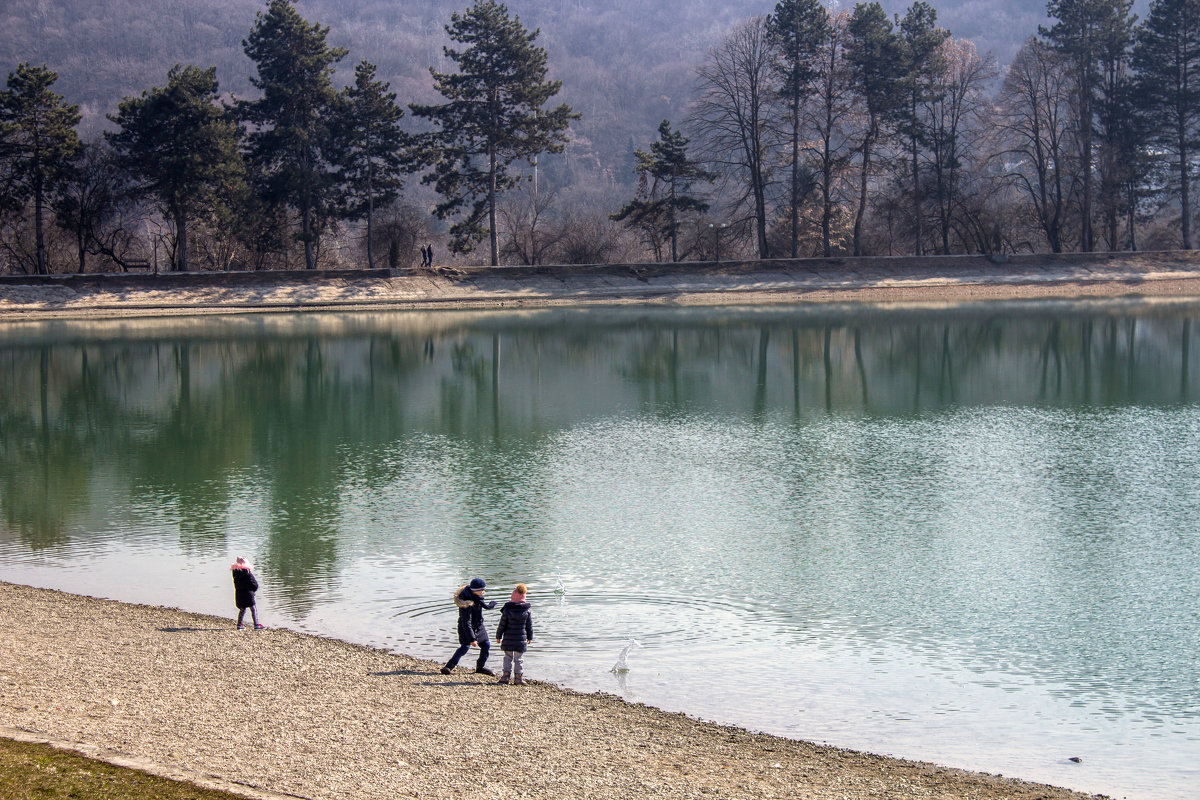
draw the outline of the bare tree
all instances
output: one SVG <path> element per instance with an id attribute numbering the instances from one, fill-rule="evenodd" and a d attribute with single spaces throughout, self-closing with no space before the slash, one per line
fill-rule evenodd
<path id="1" fill-rule="evenodd" d="M 554 191 L 538 191 L 536 186 L 510 192 L 501 199 L 498 207 L 500 226 L 502 232 L 501 255 L 506 261 L 527 265 L 543 264 L 559 238 L 561 225 L 557 225 L 552 213 L 556 195 Z"/>
<path id="2" fill-rule="evenodd" d="M 769 256 L 767 233 L 768 193 L 772 178 L 773 156 L 780 136 L 771 122 L 778 96 L 772 89 L 772 56 L 764 17 L 759 16 L 742 23 L 712 49 L 698 72 L 698 98 L 692 111 L 691 124 L 704 157 L 723 178 L 721 187 L 728 190 L 737 187 L 729 205 L 737 224 L 751 223 L 760 259 Z"/>
<path id="3" fill-rule="evenodd" d="M 925 110 L 929 120 L 927 128 L 931 167 L 933 175 L 932 199 L 936 202 L 942 254 L 951 253 L 950 237 L 955 211 L 959 206 L 964 189 L 964 166 L 975 160 L 983 137 L 982 115 L 986 115 L 989 104 L 984 94 L 985 88 L 996 75 L 994 59 L 980 57 L 972 41 L 951 38 L 943 43 L 938 61 L 941 66 Z"/>
<path id="4" fill-rule="evenodd" d="M 1002 87 L 997 130 L 1002 141 L 999 157 L 1003 159 L 1008 177 L 1025 196 L 1052 252 L 1062 253 L 1067 243 L 1071 207 L 1077 190 L 1070 132 L 1074 126 L 1071 102 L 1072 85 L 1061 56 L 1039 40 L 1031 37 L 1017 54 L 1009 68 Z"/>

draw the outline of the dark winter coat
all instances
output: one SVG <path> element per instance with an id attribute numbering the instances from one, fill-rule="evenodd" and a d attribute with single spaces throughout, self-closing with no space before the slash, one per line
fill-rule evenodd
<path id="1" fill-rule="evenodd" d="M 253 573 L 248 569 L 232 569 L 232 576 L 235 589 L 235 604 L 241 610 L 255 605 L 255 592 L 259 589 L 259 585 Z"/>
<path id="2" fill-rule="evenodd" d="M 533 640 L 533 629 L 529 602 L 520 601 L 509 601 L 502 607 L 500 620 L 497 630 L 497 637 L 500 641 L 501 649 L 506 651 L 525 652 L 527 643 Z"/>
<path id="3" fill-rule="evenodd" d="M 472 642 L 487 642 L 488 638 L 482 615 L 483 610 L 495 609 L 496 601 L 486 602 L 467 587 L 463 587 L 456 599 L 459 603 L 458 634 L 460 645 L 468 645 Z"/>

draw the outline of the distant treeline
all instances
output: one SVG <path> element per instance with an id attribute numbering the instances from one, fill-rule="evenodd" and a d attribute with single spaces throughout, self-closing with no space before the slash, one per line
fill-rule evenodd
<path id="1" fill-rule="evenodd" d="M 1155 0 L 1140 24 L 1126 0 L 1050 0 L 1049 24 L 1030 37 L 1005 71 L 939 25 L 935 9 L 921 0 L 891 18 L 877 1 L 832 13 L 816 0 L 780 0 L 771 13 L 732 25 L 695 68 L 695 93 L 685 110 L 619 164 L 599 165 L 598 172 L 633 174 L 637 187 L 577 192 L 578 171 L 539 175 L 539 161 L 564 150 L 581 115 L 563 102 L 538 36 L 495 0 L 480 0 L 444 25 L 450 44 L 429 74 L 438 103 L 401 103 L 371 61 L 357 62 L 352 83 L 335 90 L 334 76 L 349 51 L 327 43 L 329 29 L 301 18 L 290 0 L 270 0 L 241 45 L 254 67 L 252 100 L 221 93 L 215 68 L 176 64 L 162 85 L 124 99 L 109 117 L 114 129 L 81 142 L 79 108 L 53 90 L 58 77 L 47 65 L 18 64 L 0 95 L 0 272 L 25 273 L 126 269 L 252 269 L 414 265 L 425 243 L 437 242 L 435 261 L 465 261 L 485 241 L 490 263 L 550 263 L 809 256 L 1192 248 L 1192 174 L 1200 141 L 1200 0 Z"/>

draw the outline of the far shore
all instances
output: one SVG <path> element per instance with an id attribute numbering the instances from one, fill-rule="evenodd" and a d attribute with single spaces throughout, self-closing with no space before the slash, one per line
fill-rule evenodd
<path id="1" fill-rule="evenodd" d="M 1200 251 L 994 256 L 881 257 L 647 264 L 517 267 L 436 267 L 428 269 L 249 272 L 143 273 L 34 276 L 0 276 L 0 321 L 266 312 L 507 308 L 635 304 L 666 306 L 804 304 L 841 302 L 904 303 L 958 303 L 982 300 L 1200 298 Z"/>
<path id="2" fill-rule="evenodd" d="M 388 800 L 397 797 L 448 798 L 478 797 L 613 800 L 628 798 L 735 798 L 1011 800 L 1079 800 L 1099 797 L 1034 783 L 823 746 L 705 722 L 601 694 L 584 694 L 537 682 L 521 687 L 496 685 L 494 680 L 463 670 L 444 677 L 433 662 L 287 630 L 236 631 L 231 620 L 166 608 L 134 605 L 0 582 L 0 736 L 49 743 L 100 759 L 257 798 Z"/>

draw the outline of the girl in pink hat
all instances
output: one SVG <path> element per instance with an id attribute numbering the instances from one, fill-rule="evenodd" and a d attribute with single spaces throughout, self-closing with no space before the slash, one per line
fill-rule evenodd
<path id="1" fill-rule="evenodd" d="M 260 587 L 252 571 L 252 564 L 243 557 L 239 556 L 231 566 L 232 577 L 235 589 L 235 602 L 239 610 L 237 625 L 238 630 L 244 629 L 243 618 L 247 608 L 251 611 L 254 630 L 260 630 L 265 627 L 259 623 L 256 610 L 255 593 Z"/>

